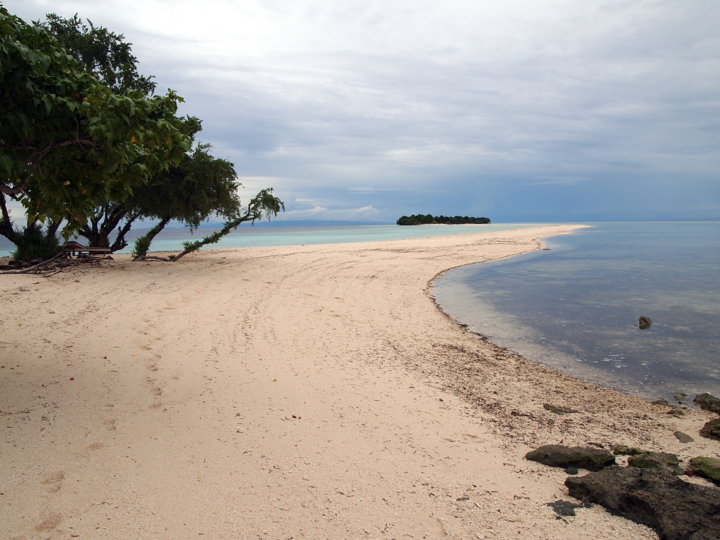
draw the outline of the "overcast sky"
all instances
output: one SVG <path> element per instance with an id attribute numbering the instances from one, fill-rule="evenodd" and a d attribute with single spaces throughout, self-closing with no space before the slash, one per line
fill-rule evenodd
<path id="1" fill-rule="evenodd" d="M 609 219 L 720 218 L 720 0 L 202 0 L 4 0 L 5 8 L 28 21 L 40 19 L 50 11 L 66 17 L 76 14 L 126 36 L 138 58 L 140 73 L 155 76 L 159 92 L 171 87 L 186 99 L 182 112 L 202 118 L 204 129 L 198 140 L 213 144 L 217 156 L 231 160 L 250 193 L 271 185 L 288 206 L 284 218 L 393 221 L 402 214 L 421 213 L 486 216 L 496 221 L 545 221 Z"/>

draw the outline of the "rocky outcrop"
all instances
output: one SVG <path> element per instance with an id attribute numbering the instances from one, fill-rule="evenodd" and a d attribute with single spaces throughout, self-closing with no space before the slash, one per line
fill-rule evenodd
<path id="1" fill-rule="evenodd" d="M 677 440 L 678 440 L 682 443 L 686 444 L 687 443 L 693 442 L 694 440 L 691 436 L 683 432 L 680 431 L 676 431 L 673 433 Z"/>
<path id="2" fill-rule="evenodd" d="M 720 414 L 720 399 L 708 393 L 702 393 L 704 394 L 699 394 L 694 398 L 693 402 L 702 409 Z"/>
<path id="3" fill-rule="evenodd" d="M 566 468 L 571 467 L 581 468 L 593 471 L 597 471 L 607 466 L 615 464 L 615 457 L 607 451 L 595 448 L 585 447 L 568 447 L 560 445 L 547 445 L 541 447 L 526 454 L 525 458 L 534 461 L 550 466 Z"/>
<path id="4" fill-rule="evenodd" d="M 720 486 L 720 459 L 708 457 L 696 457 L 691 459 L 686 473 L 703 477 Z"/>
<path id="5" fill-rule="evenodd" d="M 648 469 L 663 469 L 675 475 L 679 475 L 683 473 L 678 456 L 674 454 L 662 452 L 646 452 L 631 456 L 628 461 L 628 466 L 637 468 Z"/>
<path id="6" fill-rule="evenodd" d="M 676 475 L 682 474 L 682 470 L 678 456 L 674 454 L 662 452 L 653 452 L 634 447 L 629 447 L 625 445 L 616 445 L 613 450 L 614 455 L 626 455 L 631 457 L 628 460 L 628 466 L 633 467 L 647 469 L 664 469 Z"/>
<path id="7" fill-rule="evenodd" d="M 580 504 L 573 503 L 569 501 L 561 500 L 556 501 L 545 504 L 550 507 L 551 507 L 559 518 L 565 517 L 576 516 L 575 510 L 579 508 L 583 508 L 584 505 Z"/>
<path id="8" fill-rule="evenodd" d="M 648 316 L 641 316 L 639 319 L 638 323 L 638 327 L 642 330 L 649 328 L 652 324 L 652 319 Z"/>
<path id="9" fill-rule="evenodd" d="M 616 445 L 613 450 L 614 455 L 626 455 L 631 456 L 649 453 L 647 451 L 639 448 L 626 446 L 627 445 Z"/>
<path id="10" fill-rule="evenodd" d="M 569 494 L 587 504 L 594 503 L 600 504 L 612 512 L 655 529 L 662 539 L 674 540 L 684 539 L 707 540 L 720 538 L 720 492 L 717 488 L 690 484 L 662 469 L 650 469 L 610 467 L 597 472 L 590 473 L 582 477 L 568 477 L 565 483 L 569 490 Z"/>
<path id="11" fill-rule="evenodd" d="M 707 438 L 713 439 L 720 440 L 720 419 L 714 419 L 706 423 L 700 431 L 700 435 Z"/>
<path id="12" fill-rule="evenodd" d="M 577 413 L 578 411 L 574 409 L 567 407 L 561 406 L 557 406 L 550 404 L 547 403 L 543 404 L 544 409 L 545 409 L 556 414 L 562 415 L 567 414 Z"/>

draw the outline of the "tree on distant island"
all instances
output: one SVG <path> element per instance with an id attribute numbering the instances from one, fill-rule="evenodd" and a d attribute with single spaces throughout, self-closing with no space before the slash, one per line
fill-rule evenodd
<path id="1" fill-rule="evenodd" d="M 403 216 L 398 219 L 396 223 L 398 225 L 413 225 L 436 224 L 487 224 L 492 223 L 490 219 L 486 217 L 455 216 L 451 217 L 442 215 L 438 216 L 433 216 L 430 214 L 415 214 L 408 216 Z"/>
<path id="2" fill-rule="evenodd" d="M 154 96 L 155 84 L 150 77 L 139 76 L 131 49 L 123 36 L 81 21 L 77 15 L 67 20 L 50 13 L 45 23 L 27 24 L 0 7 L 0 97 L 7 106 L 0 109 L 0 144 L 4 155 L 0 157 L 0 233 L 19 246 L 14 258 L 48 258 L 60 249 L 56 234 L 59 230 L 65 239 L 77 234 L 87 239 L 90 247 L 105 247 L 114 251 L 126 247 L 125 236 L 139 218 L 159 220 L 136 249 L 137 254 L 144 257 L 154 236 L 172 219 L 194 229 L 210 217 L 225 219 L 224 235 L 243 222 L 276 215 L 285 206 L 266 188 L 243 207 L 237 193 L 239 185 L 233 163 L 211 156 L 209 144 L 192 144 L 201 127 L 199 118 L 176 116 L 181 97 L 171 91 L 164 97 Z M 24 231 L 14 228 L 7 206 L 7 199 L 22 202 L 29 222 Z M 221 239 L 216 233 L 205 239 L 204 244 Z"/>

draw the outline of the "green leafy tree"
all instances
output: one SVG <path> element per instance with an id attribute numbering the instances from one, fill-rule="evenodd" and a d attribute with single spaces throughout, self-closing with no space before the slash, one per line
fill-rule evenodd
<path id="1" fill-rule="evenodd" d="M 12 252 L 13 259 L 22 261 L 40 259 L 46 260 L 58 254 L 61 250 L 59 243 L 54 231 L 50 229 L 45 230 L 39 223 L 35 222 L 27 224 L 22 232 L 18 234 L 16 241 L 16 249 Z"/>
<path id="2" fill-rule="evenodd" d="M 158 218 L 159 222 L 143 240 L 146 254 L 153 237 L 173 218 L 194 229 L 213 214 L 226 219 L 227 233 L 241 223 L 275 215 L 283 209 L 282 202 L 270 194 L 272 190 L 262 190 L 243 211 L 237 195 L 237 178 L 231 163 L 211 156 L 207 145 L 198 145 L 192 153 L 187 153 L 202 124 L 196 117 L 177 118 L 178 96 L 171 92 L 162 97 L 152 96 L 155 86 L 151 79 L 137 74 L 136 60 L 123 36 L 81 21 L 77 16 L 67 20 L 50 13 L 46 22 L 29 25 L 0 7 L 0 188 L 0 232 L 18 245 L 36 242 L 54 251 L 53 241 L 59 228 L 66 238 L 76 233 L 88 239 L 90 245 L 118 250 L 126 246 L 125 236 L 139 217 Z M 21 201 L 29 217 L 27 235 L 13 227 L 6 200 Z"/>
<path id="3" fill-rule="evenodd" d="M 137 59 L 132 53 L 132 44 L 125 42 L 124 35 L 112 32 L 105 28 L 96 26 L 89 20 L 83 21 L 77 14 L 70 18 L 63 18 L 51 13 L 46 16 L 46 22 L 37 21 L 34 23 L 49 31 L 85 71 L 92 74 L 114 92 L 120 94 L 139 92 L 147 96 L 153 95 L 155 84 L 150 77 L 141 76 L 137 69 Z M 101 202 L 88 216 L 85 224 L 79 228 L 78 234 L 87 239 L 89 245 L 95 247 L 107 247 L 114 251 L 124 248 L 127 244 L 125 237 L 140 214 L 132 208 L 132 204 L 121 198 L 113 198 Z M 188 117 L 182 120 L 183 132 L 191 139 L 200 129 L 199 119 Z"/>
<path id="4" fill-rule="evenodd" d="M 37 21 L 33 23 L 47 29 L 75 59 L 81 67 L 105 84 L 114 92 L 122 94 L 132 91 L 139 91 L 146 95 L 153 95 L 156 86 L 151 77 L 146 77 L 139 74 L 137 68 L 137 59 L 132 53 L 132 44 L 125 42 L 125 36 L 110 31 L 103 27 L 96 27 L 90 20 L 82 21 L 77 14 L 70 18 L 63 18 L 53 13 L 46 14 L 46 21 Z"/>
<path id="5" fill-rule="evenodd" d="M 183 177 L 183 169 L 193 162 L 186 153 L 177 165 L 159 173 L 147 183 L 136 188 L 133 192 L 123 199 L 115 199 L 106 201 L 95 209 L 89 216 L 87 221 L 78 231 L 78 235 L 87 239 L 89 245 L 95 247 L 106 247 L 114 251 L 122 249 L 127 246 L 126 236 L 137 219 L 141 217 L 155 217 L 159 210 L 172 195 L 173 186 L 166 186 L 164 194 L 160 184 L 164 182 L 172 182 L 174 178 Z M 182 120 L 182 130 L 191 140 L 195 133 L 201 130 L 201 123 L 197 118 L 185 116 Z M 156 211 L 149 211 L 152 204 L 156 206 Z M 154 193 L 155 197 L 151 198 Z"/>
<path id="6" fill-rule="evenodd" d="M 245 209 L 235 217 L 226 222 L 220 230 L 207 236 L 200 240 L 185 243 L 183 251 L 170 259 L 176 261 L 182 257 L 201 248 L 206 245 L 215 243 L 245 222 L 253 223 L 265 217 L 269 219 L 277 215 L 279 212 L 284 210 L 284 204 L 281 200 L 274 196 L 272 188 L 268 188 L 261 191 L 253 198 Z"/>
<path id="7" fill-rule="evenodd" d="M 148 218 L 160 220 L 134 245 L 137 258 L 145 257 L 153 239 L 173 219 L 194 229 L 213 215 L 231 222 L 242 215 L 241 203 L 237 195 L 237 176 L 232 164 L 225 160 L 213 157 L 209 152 L 211 146 L 199 144 L 192 153 L 185 154 L 177 165 L 161 171 L 144 184 L 137 187 L 124 198 L 109 198 L 96 207 L 77 234 L 87 239 L 89 246 L 107 247 L 115 251 L 127 246 L 126 236 L 138 218 Z M 139 76 L 136 57 L 132 53 L 131 44 L 124 41 L 124 36 L 96 26 L 90 21 L 83 22 L 77 15 L 71 18 L 62 18 L 54 14 L 48 14 L 45 23 L 38 23 L 51 32 L 86 71 L 94 75 L 115 92 L 124 93 L 135 91 L 151 94 L 155 88 L 151 78 Z M 182 130 L 192 140 L 201 130 L 200 119 L 185 116 L 182 120 Z"/>
<path id="8" fill-rule="evenodd" d="M 56 228 L 63 222 L 62 233 L 66 238 L 83 226 L 96 208 L 111 200 L 122 200 L 161 171 L 178 162 L 189 148 L 191 139 L 183 132 L 182 120 L 176 116 L 179 97 L 171 91 L 165 96 L 146 97 L 141 91 L 131 90 L 119 95 L 79 65 L 47 30 L 37 25 L 29 25 L 0 6 L 0 193 L 2 197 L 0 232 L 12 241 L 17 240 L 17 233 L 12 226 L 5 198 L 20 201 L 27 211 L 29 223 L 47 222 Z"/>
<path id="9" fill-rule="evenodd" d="M 138 259 L 145 256 L 153 239 L 172 219 L 183 223 L 192 229 L 198 228 L 200 224 L 214 215 L 229 220 L 234 220 L 242 214 L 241 203 L 237 191 L 240 186 L 233 164 L 226 160 L 213 157 L 209 152 L 211 146 L 206 143 L 197 146 L 191 154 L 187 154 L 179 165 L 159 174 L 145 186 L 137 190 L 129 202 L 134 214 L 140 217 L 159 219 L 158 223 L 144 236 L 136 241 L 134 253 Z"/>

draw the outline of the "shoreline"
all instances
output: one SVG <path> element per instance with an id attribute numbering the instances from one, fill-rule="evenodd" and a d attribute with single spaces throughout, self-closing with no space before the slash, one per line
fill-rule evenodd
<path id="1" fill-rule="evenodd" d="M 692 409 L 677 419 L 663 407 L 552 371 L 501 348 L 463 328 L 433 302 L 431 281 L 453 267 L 507 257 L 537 249 L 543 237 L 574 231 L 576 225 L 553 226 L 363 243 L 203 250 L 176 263 L 130 263 L 127 257 L 46 277 L 35 275 L 2 275 L 0 290 L 5 312 L 1 327 L 0 409 L 5 429 L 0 474 L 0 512 L 10 536 L 41 537 L 180 537 L 355 538 L 410 537 L 599 538 L 611 531 L 617 537 L 656 538 L 650 530 L 594 507 L 579 509 L 577 517 L 559 520 L 547 503 L 567 498 L 563 473 L 522 459 L 527 450 L 541 444 L 624 444 L 678 453 L 682 458 L 718 454 L 718 443 L 696 436 L 693 443 L 682 444 L 672 435 L 676 429 L 694 435 L 710 415 Z M 579 409 L 577 414 L 560 417 L 542 408 L 545 403 Z"/>
<path id="2" fill-rule="evenodd" d="M 435 280 L 433 291 L 442 308 L 481 335 L 526 357 L 572 376 L 652 401 L 665 399 L 675 404 L 693 408 L 692 397 L 705 392 L 720 396 L 720 379 L 714 365 L 715 352 L 711 320 L 719 317 L 713 263 L 720 262 L 715 251 L 719 246 L 716 226 L 657 224 L 597 224 L 576 234 L 547 240 L 554 253 L 540 251 L 504 262 L 464 267 Z M 637 332 L 637 319 L 646 311 L 652 311 L 655 325 L 649 332 Z M 674 275 L 682 267 L 682 280 Z"/>
<path id="3" fill-rule="evenodd" d="M 425 231 L 428 238 L 437 235 L 439 230 L 434 225 L 398 226 L 394 223 L 376 224 L 324 224 L 314 225 L 306 222 L 296 225 L 275 221 L 242 226 L 223 238 L 219 243 L 205 247 L 204 251 L 253 247 L 312 245 L 331 243 L 350 243 L 374 241 L 397 240 L 425 237 L 408 234 L 409 231 Z M 309 229 L 319 231 L 356 229 L 357 228 L 390 228 L 396 231 L 408 231 L 397 237 L 391 236 L 358 241 L 352 236 L 345 235 L 328 241 L 327 237 L 307 239 L 306 234 L 303 241 L 299 241 L 292 236 L 288 237 L 286 233 L 293 233 L 295 229 Z M 163 253 L 176 253 L 182 251 L 182 242 L 186 240 L 196 240 L 209 231 L 219 230 L 220 226 L 202 226 L 193 234 L 185 227 L 166 228 L 156 237 L 150 254 Z M 540 224 L 528 222 L 506 223 L 501 222 L 482 225 L 474 224 L 436 224 L 447 228 L 467 229 L 475 227 L 478 232 L 489 232 L 520 227 L 533 227 L 552 224 Z M 266 244 L 245 243 L 249 237 L 271 236 L 275 233 L 285 233 L 284 243 L 273 242 Z M 128 246 L 114 254 L 118 255 L 129 254 L 138 233 L 142 231 L 147 232 L 150 228 L 133 228 L 128 236 Z M 0 255 L 0 264 L 6 264 L 10 257 L 9 253 L 16 248 L 7 240 L 6 245 L 0 250 L 0 254 L 7 251 L 7 255 Z M 168 239 L 165 234 L 182 233 L 182 237 Z M 442 231 L 442 234 L 466 234 L 470 230 L 463 230 L 454 233 Z M 172 247 L 161 247 L 167 241 L 177 243 Z M 83 244 L 87 243 L 81 238 L 73 238 Z"/>

